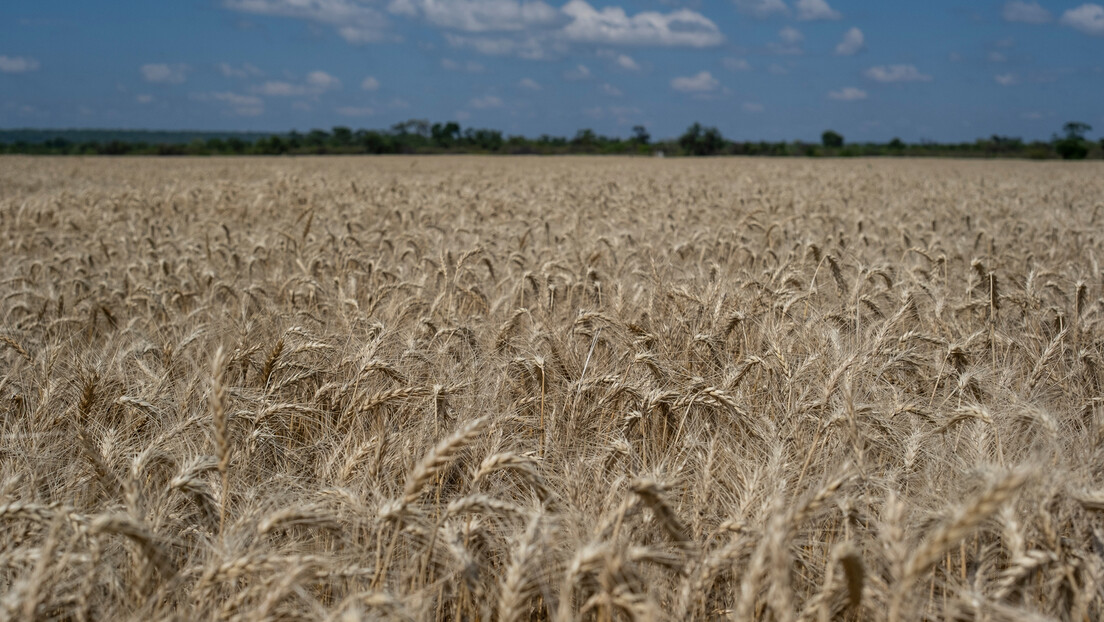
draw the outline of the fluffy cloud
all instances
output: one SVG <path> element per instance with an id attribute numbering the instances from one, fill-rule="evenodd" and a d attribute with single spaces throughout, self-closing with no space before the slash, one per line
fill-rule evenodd
<path id="1" fill-rule="evenodd" d="M 853 87 L 845 87 L 840 89 L 828 92 L 828 97 L 835 100 L 842 101 L 857 101 L 866 99 L 868 96 L 867 92 L 861 89 Z"/>
<path id="2" fill-rule="evenodd" d="M 375 91 L 379 89 L 380 83 L 375 77 L 369 76 L 363 79 L 360 86 L 361 90 L 366 91 Z"/>
<path id="3" fill-rule="evenodd" d="M 541 59 L 564 54 L 571 43 L 681 47 L 706 47 L 721 44 L 724 38 L 716 24 L 698 12 L 683 8 L 669 12 L 647 11 L 631 14 L 617 5 L 596 8 L 585 0 L 570 0 L 559 9 L 542 0 L 391 0 L 382 9 L 383 0 L 221 0 L 224 8 L 252 14 L 293 18 L 330 26 L 351 43 L 397 40 L 383 12 L 421 20 L 446 31 L 445 36 L 450 45 L 472 49 L 487 55 L 508 55 L 531 59 Z M 787 10 L 781 0 L 753 0 L 754 12 Z"/>
<path id="4" fill-rule="evenodd" d="M 1104 36 L 1104 6 L 1093 4 L 1084 4 L 1076 8 L 1068 10 L 1062 16 L 1061 23 L 1074 28 L 1086 34 L 1097 36 Z"/>
<path id="5" fill-rule="evenodd" d="M 773 53 L 781 55 L 799 55 L 804 53 L 799 44 L 804 40 L 804 35 L 799 31 L 792 27 L 786 27 L 778 32 L 781 42 L 773 42 L 768 44 L 768 49 Z"/>
<path id="6" fill-rule="evenodd" d="M 547 37 L 539 38 L 534 36 L 514 37 L 472 37 L 446 33 L 446 40 L 452 47 L 472 49 L 482 54 L 493 56 L 515 56 L 526 59 L 535 60 L 548 58 L 553 52 L 562 52 L 566 50 L 559 42 L 549 41 Z"/>
<path id="7" fill-rule="evenodd" d="M 797 19 L 806 21 L 829 20 L 837 20 L 841 18 L 841 14 L 830 7 L 826 0 L 798 0 L 795 6 L 797 10 Z"/>
<path id="8" fill-rule="evenodd" d="M 35 71 L 40 68 L 40 64 L 36 59 L 27 57 L 12 57 L 0 55 L 0 72 L 5 73 L 23 73 Z"/>
<path id="9" fill-rule="evenodd" d="M 154 83 L 177 84 L 183 83 L 186 79 L 186 74 L 190 68 L 184 64 L 178 64 L 172 65 L 161 63 L 141 65 L 140 71 L 144 79 L 148 82 Z"/>
<path id="10" fill-rule="evenodd" d="M 1013 73 L 1007 73 L 994 76 L 996 83 L 1002 86 L 1013 86 L 1019 83 L 1019 79 L 1017 75 Z"/>
<path id="11" fill-rule="evenodd" d="M 845 33 L 843 38 L 840 43 L 836 46 L 835 51 L 836 55 L 847 56 L 854 55 L 863 49 L 865 44 L 865 38 L 863 33 L 858 27 L 853 27 Z"/>
<path id="12" fill-rule="evenodd" d="M 553 7 L 541 1 L 495 0 L 392 0 L 388 8 L 390 12 L 411 17 L 420 17 L 437 27 L 470 32 L 519 31 L 534 27 L 550 27 L 563 20 L 563 15 Z"/>
<path id="13" fill-rule="evenodd" d="M 612 85 L 608 83 L 603 83 L 600 87 L 601 92 L 608 96 L 615 97 L 621 97 L 623 94 L 621 90 Z"/>
<path id="14" fill-rule="evenodd" d="M 388 23 L 385 15 L 379 11 L 355 0 L 224 0 L 223 5 L 228 9 L 253 14 L 284 17 L 306 20 L 335 27 L 340 35 L 349 42 L 355 44 L 387 40 L 393 38 L 387 33 Z"/>
<path id="15" fill-rule="evenodd" d="M 735 5 L 740 12 L 761 18 L 776 14 L 788 14 L 789 10 L 785 3 L 781 0 L 734 0 Z"/>
<path id="16" fill-rule="evenodd" d="M 306 81 L 309 86 L 322 91 L 340 88 L 341 84 L 340 80 L 333 76 L 321 70 L 317 70 L 310 72 L 307 76 Z"/>
<path id="17" fill-rule="evenodd" d="M 689 93 L 706 93 L 714 91 L 720 86 L 719 81 L 712 76 L 710 72 L 706 71 L 702 71 L 695 75 L 683 77 L 677 77 L 672 79 L 670 84 L 673 89 L 677 91 Z"/>
<path id="18" fill-rule="evenodd" d="M 749 102 L 745 102 L 742 106 L 743 110 L 748 113 L 761 113 L 765 111 L 765 107 L 762 103 Z"/>
<path id="19" fill-rule="evenodd" d="M 542 90 L 542 86 L 534 80 L 530 78 L 524 78 L 518 82 L 518 86 L 526 90 L 533 91 L 538 91 Z"/>
<path id="20" fill-rule="evenodd" d="M 481 109 L 488 109 L 499 108 L 503 106 L 503 101 L 498 97 L 491 95 L 487 95 L 485 96 L 472 99 L 469 103 L 472 108 Z"/>
<path id="21" fill-rule="evenodd" d="M 1039 24 L 1046 23 L 1052 20 L 1052 16 L 1049 10 L 1046 9 L 1036 2 L 1017 1 L 1006 2 L 1002 11 L 1002 15 L 1005 20 L 1011 22 L 1017 22 L 1033 24 Z"/>
<path id="22" fill-rule="evenodd" d="M 561 35 L 571 41 L 612 45 L 636 45 L 706 47 L 720 44 L 724 39 L 715 23 L 699 13 L 685 9 L 669 13 L 643 12 L 630 16 L 621 7 L 608 7 L 598 10 L 583 0 L 571 0 L 562 9 L 563 13 L 572 19 L 562 30 Z"/>
<path id="23" fill-rule="evenodd" d="M 584 80 L 590 78 L 592 74 L 589 68 L 585 65 L 579 64 L 574 68 L 564 72 L 564 78 L 568 80 L 575 81 Z"/>
<path id="24" fill-rule="evenodd" d="M 142 104 L 151 104 L 154 100 L 154 96 L 147 94 L 140 94 L 136 96 L 136 102 Z"/>
<path id="25" fill-rule="evenodd" d="M 865 73 L 867 77 L 878 82 L 886 83 L 907 82 L 927 82 L 932 80 L 932 76 L 923 74 L 913 65 L 899 64 L 894 65 L 870 67 Z"/>
<path id="26" fill-rule="evenodd" d="M 782 41 L 789 44 L 795 44 L 804 40 L 804 35 L 796 29 L 791 27 L 786 27 L 779 31 L 779 36 Z"/>
<path id="27" fill-rule="evenodd" d="M 609 50 L 601 50 L 597 53 L 599 57 L 608 59 L 622 69 L 629 71 L 639 71 L 641 68 L 631 56 L 619 53 Z"/>

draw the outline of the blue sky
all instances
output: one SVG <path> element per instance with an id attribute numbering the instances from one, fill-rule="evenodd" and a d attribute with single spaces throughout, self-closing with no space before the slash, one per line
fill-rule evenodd
<path id="1" fill-rule="evenodd" d="M 456 120 L 465 126 L 493 127 L 515 135 L 572 135 L 579 127 L 624 137 L 638 123 L 658 137 L 675 136 L 694 120 L 719 127 L 727 137 L 750 140 L 813 139 L 830 127 L 852 140 L 969 140 L 992 133 L 1046 139 L 1070 119 L 1088 122 L 1104 135 L 1104 4 L 1079 1 L 942 0 L 877 2 L 868 0 L 281 0 L 38 0 L 0 5 L 0 127 L 65 127 L 238 130 L 305 130 L 340 125 L 383 128 L 406 119 Z"/>

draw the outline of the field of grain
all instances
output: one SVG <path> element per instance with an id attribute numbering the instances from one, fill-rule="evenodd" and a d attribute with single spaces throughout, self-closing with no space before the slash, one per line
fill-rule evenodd
<path id="1" fill-rule="evenodd" d="M 1099 619 L 1104 613 L 1104 172 L 1100 164 L 878 160 L 696 160 L 444 158 L 0 159 L 0 618 L 32 620 L 363 619 L 462 620 L 921 620 Z"/>

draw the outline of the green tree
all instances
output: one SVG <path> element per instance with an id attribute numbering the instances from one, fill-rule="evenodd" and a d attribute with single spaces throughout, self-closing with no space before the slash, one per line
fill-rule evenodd
<path id="1" fill-rule="evenodd" d="M 1067 122 L 1063 127 L 1063 131 L 1066 135 L 1067 138 L 1074 138 L 1084 140 L 1084 135 L 1093 129 L 1091 125 L 1081 122 Z"/>
<path id="2" fill-rule="evenodd" d="M 429 120 L 421 119 L 412 119 L 392 125 L 392 131 L 399 135 L 410 134 L 414 134 L 428 139 L 431 135 L 431 125 Z"/>
<path id="3" fill-rule="evenodd" d="M 1064 138 L 1056 139 L 1054 146 L 1055 150 L 1063 159 L 1070 160 L 1077 160 L 1084 159 L 1088 153 L 1088 147 L 1084 137 L 1086 133 L 1092 130 L 1091 126 L 1085 123 L 1079 122 L 1068 122 L 1063 126 Z"/>
<path id="4" fill-rule="evenodd" d="M 449 121 L 447 124 L 435 123 L 431 129 L 431 137 L 434 143 L 438 146 L 446 148 L 452 147 L 459 139 L 461 134 L 461 129 L 458 123 Z"/>
<path id="5" fill-rule="evenodd" d="M 351 128 L 340 126 L 332 127 L 332 142 L 335 146 L 342 147 L 349 146 L 352 142 L 353 134 Z"/>
<path id="6" fill-rule="evenodd" d="M 894 137 L 888 144 L 888 147 L 891 151 L 900 152 L 904 150 L 906 146 L 904 142 L 898 137 Z"/>
<path id="7" fill-rule="evenodd" d="M 640 145 L 647 145 L 650 143 L 651 137 L 644 125 L 637 125 L 632 128 L 633 135 L 631 140 Z"/>
<path id="8" fill-rule="evenodd" d="M 841 148 L 844 144 L 844 137 L 840 134 L 832 130 L 827 130 L 822 135 L 822 143 L 825 148 Z"/>
<path id="9" fill-rule="evenodd" d="M 305 146 L 312 151 L 316 153 L 325 153 L 325 149 L 330 138 L 330 134 L 320 129 L 312 129 L 306 136 L 303 141 Z"/>
<path id="10" fill-rule="evenodd" d="M 572 142 L 573 145 L 586 148 L 594 146 L 597 141 L 597 137 L 594 131 L 588 128 L 578 130 Z"/>
<path id="11" fill-rule="evenodd" d="M 686 154 L 698 156 L 714 155 L 722 152 L 727 144 L 721 132 L 715 127 L 706 128 L 696 121 L 678 140 L 679 145 Z"/>

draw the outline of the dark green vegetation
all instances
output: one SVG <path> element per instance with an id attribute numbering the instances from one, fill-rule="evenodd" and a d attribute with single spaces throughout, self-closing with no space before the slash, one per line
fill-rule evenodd
<path id="1" fill-rule="evenodd" d="M 434 154 L 445 153 L 558 155 L 563 154 L 592 154 L 714 156 L 719 155 L 834 157 L 879 156 L 962 157 L 995 157 L 1045 159 L 1104 159 L 1104 139 L 1095 144 L 1085 137 L 1092 127 L 1080 122 L 1065 123 L 1062 134 L 1047 141 L 1026 142 L 1019 138 L 995 135 L 964 143 L 938 143 L 927 141 L 909 144 L 895 137 L 887 143 L 846 143 L 843 135 L 831 129 L 823 133 L 821 143 L 748 141 L 727 139 L 719 129 L 694 123 L 680 137 L 653 142 L 645 126 L 635 126 L 629 138 L 602 136 L 589 129 L 579 130 L 573 138 L 542 135 L 538 137 L 506 136 L 499 130 L 461 127 L 457 122 L 437 123 L 415 119 L 393 125 L 389 130 L 356 130 L 338 125 L 329 131 L 314 129 L 306 133 L 174 132 L 119 130 L 0 130 L 0 153 L 47 155 L 286 155 L 358 154 Z"/>

